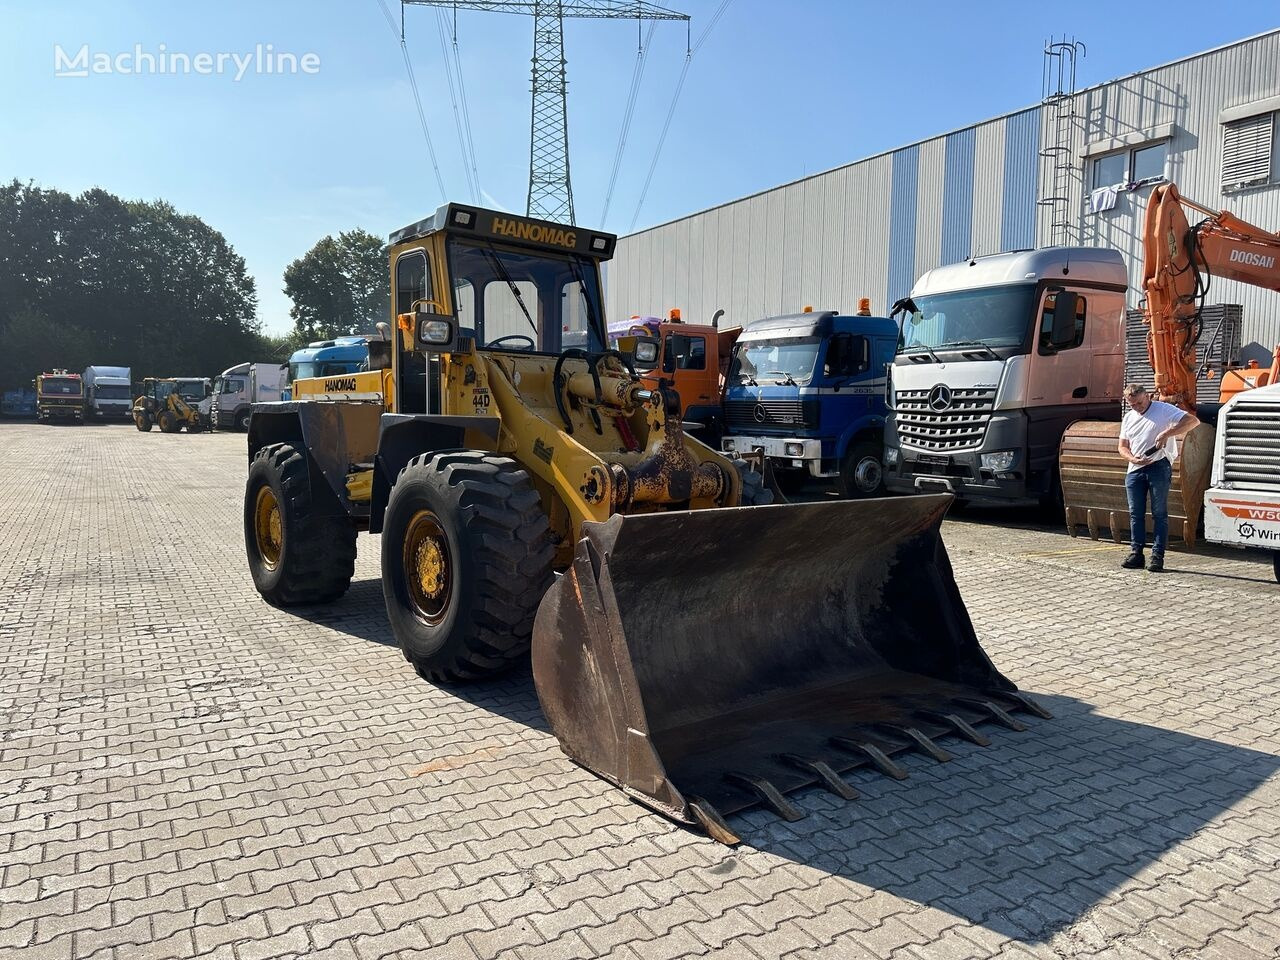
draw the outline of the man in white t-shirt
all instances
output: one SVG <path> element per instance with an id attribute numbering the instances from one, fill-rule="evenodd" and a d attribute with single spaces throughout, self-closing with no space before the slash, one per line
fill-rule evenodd
<path id="1" fill-rule="evenodd" d="M 1195 415 L 1163 401 L 1154 400 L 1141 384 L 1131 383 L 1125 387 L 1124 394 L 1131 408 L 1122 419 L 1118 451 L 1129 463 L 1126 479 L 1126 489 L 1131 525 L 1131 554 L 1121 563 L 1124 569 L 1141 569 L 1144 564 L 1143 552 L 1146 544 L 1145 517 L 1149 495 L 1154 531 L 1149 572 L 1162 572 L 1164 555 L 1168 538 L 1168 497 L 1172 475 L 1172 462 L 1179 452 L 1176 439 L 1191 431 L 1200 422 Z"/>

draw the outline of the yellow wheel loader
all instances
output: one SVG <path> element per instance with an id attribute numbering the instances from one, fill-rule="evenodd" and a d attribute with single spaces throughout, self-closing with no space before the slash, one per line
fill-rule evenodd
<path id="1" fill-rule="evenodd" d="M 351 583 L 358 531 L 380 534 L 383 591 L 391 630 L 419 675 L 438 684 L 485 678 L 531 655 L 535 687 L 551 727 L 567 755 L 656 811 L 735 843 L 724 816 L 761 803 L 792 819 L 802 812 L 785 794 L 814 784 L 851 798 L 842 772 L 864 765 L 905 777 L 893 755 L 913 749 L 947 760 L 936 738 L 950 733 L 982 744 L 981 720 L 1023 729 L 1014 712 L 1045 713 L 996 670 L 982 651 L 958 591 L 939 533 L 948 495 L 774 506 L 758 475 L 681 433 L 680 399 L 666 382 L 642 383 L 625 356 L 607 347 L 598 267 L 615 249 L 612 235 L 455 204 L 391 236 L 391 339 L 365 372 L 297 386 L 292 400 L 253 406 L 244 523 L 249 568 L 261 596 L 280 607 L 336 600 Z"/>
<path id="2" fill-rule="evenodd" d="M 204 432 L 210 428 L 209 423 L 192 404 L 188 403 L 178 392 L 178 382 L 173 379 L 146 378 L 143 382 L 143 393 L 134 400 L 131 413 L 136 427 L 139 431 L 148 432 L 156 425 L 164 433 L 176 433 L 185 428 L 188 433 Z"/>

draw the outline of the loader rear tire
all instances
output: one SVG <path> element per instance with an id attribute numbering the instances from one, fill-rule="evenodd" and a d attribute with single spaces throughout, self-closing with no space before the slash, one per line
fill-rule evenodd
<path id="1" fill-rule="evenodd" d="M 313 491 L 305 454 L 289 443 L 267 445 L 257 453 L 249 469 L 244 506 L 244 530 L 249 567 L 257 590 L 269 603 L 281 607 L 328 602 L 340 598 L 348 588 L 354 572 L 357 530 L 330 490 Z"/>
<path id="2" fill-rule="evenodd" d="M 528 654 L 534 616 L 553 579 L 552 565 L 554 550 L 548 520 L 528 474 L 513 460 L 479 451 L 457 450 L 419 455 L 402 470 L 391 491 L 383 522 L 382 543 L 383 593 L 392 630 L 407 660 L 423 678 L 439 684 L 480 679 L 504 670 Z"/>
<path id="3" fill-rule="evenodd" d="M 768 505 L 774 502 L 774 493 L 765 484 L 763 476 L 750 468 L 750 464 L 745 460 L 736 458 L 733 462 L 738 471 L 742 484 L 742 492 L 740 506 Z"/>
<path id="4" fill-rule="evenodd" d="M 150 432 L 153 426 L 153 423 L 150 417 L 145 415 L 138 415 L 134 417 L 136 429 L 141 432 Z"/>

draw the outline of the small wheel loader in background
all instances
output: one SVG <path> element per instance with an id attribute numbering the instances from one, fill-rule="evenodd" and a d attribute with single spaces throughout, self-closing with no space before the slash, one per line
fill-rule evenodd
<path id="1" fill-rule="evenodd" d="M 136 427 L 139 431 L 148 432 L 156 425 L 164 433 L 178 433 L 185 427 L 188 433 L 204 432 L 210 428 L 209 421 L 178 392 L 178 381 L 170 379 L 146 378 L 143 382 L 143 393 L 134 400 L 131 413 Z"/>
<path id="2" fill-rule="evenodd" d="M 735 843 L 724 815 L 761 803 L 792 820 L 803 813 L 783 794 L 815 784 L 845 797 L 856 795 L 840 772 L 868 763 L 896 778 L 907 775 L 891 756 L 913 748 L 947 760 L 934 738 L 948 733 L 986 744 L 974 724 L 988 719 L 1023 730 L 1014 710 L 1045 714 L 994 668 L 980 646 L 954 580 L 939 532 L 947 495 L 773 506 L 759 476 L 681 432 L 680 399 L 668 383 L 644 384 L 625 355 L 607 347 L 598 267 L 615 249 L 612 235 L 455 204 L 391 235 L 392 326 L 388 350 L 367 371 L 296 388 L 294 400 L 253 406 L 243 527 L 251 575 L 265 600 L 284 607 L 337 600 L 352 579 L 358 530 L 381 534 L 382 585 L 390 626 L 406 658 L 423 678 L 439 683 L 482 679 L 532 655 L 534 684 L 553 731 L 567 755 L 656 811 Z"/>

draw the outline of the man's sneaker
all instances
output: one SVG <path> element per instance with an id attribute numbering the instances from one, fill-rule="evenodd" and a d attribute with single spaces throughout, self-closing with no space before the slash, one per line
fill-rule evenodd
<path id="1" fill-rule="evenodd" d="M 1153 554 L 1147 568 L 1149 572 L 1157 573 L 1164 572 L 1164 563 L 1162 555 Z"/>
<path id="2" fill-rule="evenodd" d="M 1142 553 L 1134 551 L 1121 564 L 1122 568 L 1127 569 L 1141 569 L 1144 565 L 1144 557 Z"/>

